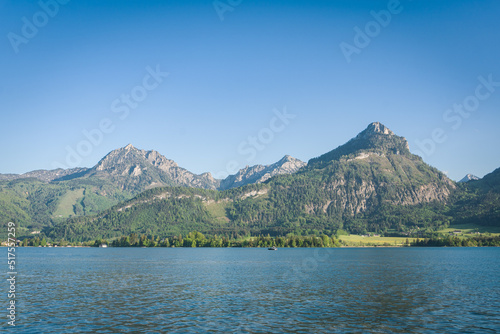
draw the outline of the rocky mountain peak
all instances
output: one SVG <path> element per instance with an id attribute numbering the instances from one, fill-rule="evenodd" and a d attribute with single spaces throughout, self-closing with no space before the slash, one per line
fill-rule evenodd
<path id="1" fill-rule="evenodd" d="M 283 158 L 276 163 L 272 165 L 270 165 L 272 168 L 277 170 L 277 174 L 292 174 L 294 173 L 306 165 L 306 163 L 300 160 L 289 155 L 285 155 Z"/>
<path id="2" fill-rule="evenodd" d="M 466 176 L 459 181 L 457 182 L 461 183 L 465 183 L 471 181 L 479 180 L 480 178 L 472 174 L 467 174 Z"/>
<path id="3" fill-rule="evenodd" d="M 141 162 L 140 151 L 134 147 L 130 143 L 128 145 L 122 148 L 114 150 L 109 153 L 96 164 L 92 169 L 99 171 L 112 170 L 114 171 L 118 169 L 129 168 L 134 166 L 140 165 Z"/>
<path id="4" fill-rule="evenodd" d="M 410 155 L 409 146 L 407 140 L 403 137 L 398 136 L 392 131 L 384 125 L 379 122 L 373 122 L 364 130 L 345 144 L 340 146 L 333 150 L 317 158 L 312 159 L 309 161 L 309 165 L 318 163 L 322 164 L 345 157 L 362 153 L 375 153 L 383 155 L 389 154 L 404 155 Z"/>
<path id="5" fill-rule="evenodd" d="M 235 175 L 230 175 L 220 183 L 220 189 L 223 190 L 237 187 L 252 183 L 262 183 L 276 175 L 289 174 L 293 174 L 306 165 L 306 163 L 288 155 L 286 155 L 276 163 L 269 165 L 261 165 L 247 166 L 239 171 Z"/>
<path id="6" fill-rule="evenodd" d="M 362 132 L 358 135 L 368 135 L 376 133 L 381 134 L 387 135 L 391 136 L 396 134 L 380 122 L 374 122 L 370 124 L 369 124 L 367 128 Z"/>
<path id="7" fill-rule="evenodd" d="M 293 157 L 289 155 L 285 155 L 284 157 L 277 162 L 277 164 L 283 164 L 289 162 L 296 162 L 298 161 L 303 162 L 301 161 L 300 160 Z"/>
<path id="8" fill-rule="evenodd" d="M 148 151 L 136 148 L 129 143 L 127 146 L 110 152 L 91 169 L 88 174 L 113 181 L 118 184 L 124 189 L 130 189 L 134 191 L 141 191 L 150 187 L 170 185 L 215 189 L 219 186 L 219 181 L 214 179 L 211 175 L 196 175 L 183 168 L 179 167 L 175 161 L 168 159 L 157 151 L 151 150 Z"/>

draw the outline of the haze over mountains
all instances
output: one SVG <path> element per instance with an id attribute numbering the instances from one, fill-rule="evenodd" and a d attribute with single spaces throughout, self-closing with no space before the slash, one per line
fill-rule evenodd
<path id="1" fill-rule="evenodd" d="M 498 170 L 478 181 L 467 182 L 462 185 L 451 180 L 443 173 L 427 164 L 418 156 L 411 154 L 406 139 L 395 134 L 382 124 L 375 122 L 345 144 L 305 163 L 288 155 L 272 165 L 246 167 L 222 180 L 214 179 L 209 172 L 198 175 L 190 172 L 155 151 L 145 151 L 129 145 L 111 152 L 92 168 L 32 172 L 22 175 L 0 175 L 0 220 L 18 220 L 25 232 L 38 228 L 55 238 L 62 237 L 82 240 L 97 237 L 115 237 L 134 232 L 163 234 L 188 232 L 191 228 L 208 233 L 310 233 L 313 229 L 332 232 L 341 229 L 353 232 L 376 231 L 382 233 L 420 229 L 434 230 L 458 221 L 467 222 L 476 220 L 485 225 L 498 224 L 499 190 Z M 456 207 L 457 203 L 469 209 L 468 213 Z M 476 203 L 487 203 L 479 210 L 475 210 Z"/>

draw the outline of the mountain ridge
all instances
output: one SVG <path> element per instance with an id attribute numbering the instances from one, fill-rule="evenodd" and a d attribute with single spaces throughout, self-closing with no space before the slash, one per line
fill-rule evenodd
<path id="1" fill-rule="evenodd" d="M 0 174 L 0 181 L 7 181 L 25 178 L 35 178 L 45 182 L 49 182 L 70 176 L 70 175 L 85 172 L 90 168 L 78 167 L 75 168 L 65 169 L 60 168 L 51 170 L 36 170 L 21 174 Z"/>
<path id="2" fill-rule="evenodd" d="M 104 178 L 111 178 L 113 182 L 119 183 L 122 189 L 134 190 L 134 187 L 138 182 L 124 180 L 127 176 L 131 178 L 138 177 L 144 174 L 148 174 L 148 168 L 159 169 L 151 175 L 146 175 L 149 185 L 140 187 L 133 192 L 141 191 L 156 186 L 167 186 L 172 185 L 223 190 L 255 182 L 264 182 L 271 177 L 283 173 L 292 173 L 303 167 L 306 163 L 287 155 L 275 163 L 268 165 L 259 165 L 247 166 L 241 169 L 235 174 L 229 175 L 224 179 L 214 179 L 210 172 L 195 174 L 180 166 L 173 160 L 167 158 L 155 150 L 145 150 L 136 148 L 131 143 L 123 147 L 113 150 L 107 154 L 92 167 L 86 168 L 43 170 L 34 171 L 22 174 L 0 174 L 0 181 L 6 181 L 29 178 L 35 178 L 43 182 L 64 181 L 79 178 L 89 178 L 93 177 Z"/>
<path id="3" fill-rule="evenodd" d="M 253 183 L 261 183 L 266 181 L 275 175 L 284 174 L 292 174 L 296 172 L 301 168 L 307 165 L 305 162 L 287 155 L 284 156 L 284 157 L 274 164 L 266 165 L 262 165 L 246 166 L 245 168 L 241 169 L 234 175 L 230 175 L 223 180 L 221 182 L 219 190 L 225 190 Z"/>
<path id="4" fill-rule="evenodd" d="M 0 181 L 5 181 L 17 179 L 34 177 L 45 182 L 64 180 L 82 176 L 84 173 L 94 169 L 111 153 L 126 150 L 137 150 L 143 152 L 150 152 L 151 156 L 161 157 L 160 160 L 164 159 L 163 163 L 158 161 L 154 162 L 154 158 L 144 157 L 156 166 L 161 164 L 160 168 L 172 177 L 179 175 L 174 170 L 184 171 L 184 175 L 191 175 L 179 183 L 189 186 L 193 186 L 204 187 L 210 189 L 227 189 L 227 186 L 219 188 L 220 183 L 228 184 L 228 178 L 234 178 L 243 173 L 243 170 L 247 170 L 252 167 L 269 166 L 279 163 L 279 161 L 270 165 L 260 165 L 246 166 L 234 174 L 228 176 L 224 179 L 214 179 L 210 172 L 206 172 L 201 174 L 195 174 L 180 166 L 174 161 L 165 157 L 155 150 L 148 151 L 135 148 L 131 143 L 123 147 L 113 150 L 104 157 L 93 167 L 80 167 L 67 169 L 39 170 L 32 171 L 22 174 L 0 174 Z M 320 156 L 311 159 L 305 164 L 309 165 L 337 159 L 347 154 L 352 154 L 358 151 L 372 151 L 373 153 L 384 154 L 390 149 L 395 153 L 406 155 L 411 154 L 409 150 L 409 145 L 406 138 L 398 136 L 386 126 L 379 122 L 371 122 L 368 127 L 346 143 Z M 456 182 L 466 182 L 465 178 L 471 175 L 472 179 L 476 178 L 473 174 L 467 174 L 467 176 Z M 194 181 L 194 176 L 198 176 L 198 182 Z M 141 172 L 136 169 L 135 173 Z"/>

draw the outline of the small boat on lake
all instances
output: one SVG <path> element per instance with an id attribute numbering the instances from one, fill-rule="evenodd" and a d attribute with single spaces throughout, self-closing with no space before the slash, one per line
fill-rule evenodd
<path id="1" fill-rule="evenodd" d="M 269 247 L 268 250 L 274 250 L 274 251 L 278 250 L 278 248 L 274 246 L 273 247 Z"/>

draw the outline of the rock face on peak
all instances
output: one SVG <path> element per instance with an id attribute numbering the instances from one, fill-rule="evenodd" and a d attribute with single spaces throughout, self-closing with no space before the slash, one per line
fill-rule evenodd
<path id="1" fill-rule="evenodd" d="M 219 181 L 215 179 L 208 173 L 197 175 L 183 168 L 179 167 L 175 161 L 168 159 L 156 151 L 153 150 L 149 151 L 138 149 L 130 144 L 122 148 L 113 151 L 108 154 L 86 173 L 86 177 L 97 177 L 103 179 L 107 179 L 118 185 L 124 190 L 136 192 L 152 187 L 161 186 L 181 186 L 211 189 L 218 189 Z"/>
<path id="2" fill-rule="evenodd" d="M 256 183 L 263 183 L 275 175 L 296 173 L 301 168 L 307 164 L 300 160 L 287 155 L 274 164 L 264 166 L 262 165 L 248 166 L 238 171 L 238 173 L 229 176 L 220 182 L 220 190 L 224 190 L 242 186 L 247 184 Z"/>
<path id="3" fill-rule="evenodd" d="M 394 132 L 393 132 L 388 128 L 386 126 L 379 122 L 374 122 L 369 125 L 368 125 L 367 129 L 362 132 L 361 134 L 367 135 L 371 133 L 377 133 L 387 135 L 394 135 Z"/>
<path id="4" fill-rule="evenodd" d="M 322 165 L 334 160 L 338 160 L 343 157 L 351 157 L 352 158 L 362 153 L 373 153 L 381 155 L 392 154 L 411 156 L 407 140 L 403 137 L 397 136 L 389 128 L 378 122 L 372 123 L 364 130 L 345 144 L 340 146 L 333 150 L 319 157 L 310 160 L 308 165 Z"/>
<path id="5" fill-rule="evenodd" d="M 480 178 L 472 174 L 467 174 L 466 176 L 459 181 L 457 182 L 460 183 L 466 183 L 466 182 L 479 180 Z"/>

